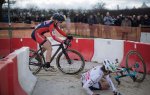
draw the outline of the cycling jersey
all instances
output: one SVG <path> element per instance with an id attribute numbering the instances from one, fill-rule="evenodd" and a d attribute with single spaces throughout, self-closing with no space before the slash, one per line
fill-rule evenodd
<path id="1" fill-rule="evenodd" d="M 90 86 L 98 88 L 99 86 L 99 84 L 98 84 L 102 77 L 103 78 L 104 77 L 109 84 L 112 89 L 112 91 L 115 91 L 116 89 L 109 75 L 105 75 L 105 77 L 103 71 L 101 69 L 102 66 L 97 66 L 91 69 L 91 70 L 86 72 L 82 74 L 81 80 L 83 84 L 83 87 L 86 91 L 88 95 L 92 95 L 93 93 L 90 89 L 89 87 L 92 87 Z"/>
<path id="2" fill-rule="evenodd" d="M 61 39 L 57 38 L 54 30 L 55 29 L 62 35 L 66 37 L 67 36 L 66 33 L 61 30 L 58 26 L 54 24 L 54 21 L 50 20 L 46 21 L 45 21 L 37 25 L 32 33 L 31 37 L 40 44 L 43 44 L 46 40 L 46 38 L 43 34 L 47 33 L 45 32 L 50 32 L 50 34 L 54 40 L 55 40 L 61 43 L 63 41 Z"/>

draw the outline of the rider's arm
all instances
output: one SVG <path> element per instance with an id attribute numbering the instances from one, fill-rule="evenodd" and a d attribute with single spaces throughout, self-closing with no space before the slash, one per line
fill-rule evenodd
<path id="1" fill-rule="evenodd" d="M 54 27 L 54 24 L 53 24 L 49 26 L 50 36 L 51 34 L 52 38 L 58 42 L 62 43 L 64 41 L 62 40 L 57 37 L 56 36 L 55 32 L 53 31 Z"/>
<path id="2" fill-rule="evenodd" d="M 99 76 L 96 72 L 95 75 L 90 77 L 90 79 L 85 82 L 87 83 L 84 83 L 83 87 L 85 91 L 86 91 L 88 95 L 93 95 L 94 93 L 88 88 L 94 85 L 94 83 L 98 83 L 100 78 L 101 77 L 103 76 Z"/>
<path id="3" fill-rule="evenodd" d="M 105 76 L 106 79 L 110 86 L 111 86 L 112 90 L 112 91 L 116 91 L 116 89 L 109 75 Z"/>
<path id="4" fill-rule="evenodd" d="M 55 29 L 62 35 L 66 37 L 67 37 L 67 34 L 63 31 L 57 26 L 55 26 Z"/>
<path id="5" fill-rule="evenodd" d="M 93 95 L 93 93 L 90 89 L 89 87 L 93 85 L 94 84 L 92 80 L 88 80 L 88 81 L 85 82 L 87 83 L 84 83 L 83 87 L 85 91 L 86 91 L 88 95 Z"/>

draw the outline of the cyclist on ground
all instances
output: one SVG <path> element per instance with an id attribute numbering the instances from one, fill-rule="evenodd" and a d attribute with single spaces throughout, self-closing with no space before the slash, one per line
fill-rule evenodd
<path id="1" fill-rule="evenodd" d="M 86 72 L 81 75 L 81 80 L 83 88 L 87 93 L 89 95 L 98 95 L 100 94 L 96 94 L 91 90 L 106 90 L 110 88 L 110 86 L 112 90 L 114 94 L 114 95 L 118 95 L 118 93 L 111 79 L 109 74 L 112 72 L 114 72 L 116 70 L 115 65 L 111 62 L 109 60 L 106 59 L 103 61 L 103 65 L 101 66 L 97 66 Z"/>
<path id="2" fill-rule="evenodd" d="M 62 35 L 65 37 L 69 38 L 67 39 L 72 39 L 72 36 L 67 36 L 67 34 L 59 28 L 59 26 L 64 20 L 65 22 L 65 18 L 64 15 L 57 13 L 55 13 L 52 17 L 52 19 L 47 21 L 45 21 L 37 25 L 31 35 L 32 39 L 36 41 L 38 43 L 44 47 L 44 50 L 45 48 L 47 52 L 46 53 L 46 62 L 45 67 L 50 68 L 51 71 L 56 71 L 53 65 L 52 67 L 50 64 L 52 49 L 51 42 L 43 35 L 48 32 L 49 32 L 53 39 L 58 42 L 60 43 L 64 43 L 65 42 L 57 37 L 56 36 L 54 29 L 55 30 L 56 30 Z"/>

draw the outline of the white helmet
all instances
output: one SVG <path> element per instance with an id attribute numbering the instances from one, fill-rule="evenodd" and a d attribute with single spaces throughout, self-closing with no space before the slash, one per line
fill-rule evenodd
<path id="1" fill-rule="evenodd" d="M 111 72 L 115 72 L 116 71 L 116 67 L 114 63 L 113 63 L 107 59 L 106 58 L 103 62 L 103 64 L 105 67 L 105 69 L 111 71 Z"/>

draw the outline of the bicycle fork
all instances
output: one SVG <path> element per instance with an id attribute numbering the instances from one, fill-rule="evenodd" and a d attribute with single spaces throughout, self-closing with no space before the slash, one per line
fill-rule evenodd
<path id="1" fill-rule="evenodd" d="M 68 50 L 63 48 L 62 50 L 69 64 L 71 64 L 72 63 L 70 58 L 66 50 Z"/>

